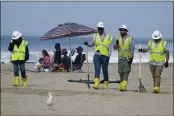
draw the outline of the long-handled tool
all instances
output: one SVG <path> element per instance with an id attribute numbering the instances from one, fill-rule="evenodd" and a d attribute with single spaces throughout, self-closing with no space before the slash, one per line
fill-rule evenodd
<path id="1" fill-rule="evenodd" d="M 139 80 L 139 85 L 141 85 L 137 87 L 139 87 L 138 93 L 139 92 L 141 93 L 146 92 L 146 90 L 143 84 L 142 85 L 141 77 L 140 75 Z M 128 61 L 129 61 L 128 57 L 126 55 L 121 46 L 120 47 L 120 48 L 127 60 Z M 136 73 L 133 68 L 131 69 L 135 72 L 133 73 Z M 140 58 L 141 58 L 141 57 L 140 56 Z M 141 73 L 141 72 L 140 71 L 140 73 Z"/>
<path id="2" fill-rule="evenodd" d="M 87 81 L 89 80 L 78 79 L 80 80 L 68 80 L 68 82 L 73 82 L 82 83 L 86 83 L 86 85 L 89 81 L 89 84 L 94 84 L 94 81 L 92 80 Z M 109 83 L 118 83 L 120 82 L 113 80 L 112 82 L 110 79 Z M 105 82 L 103 81 L 99 83 L 101 83 L 101 84 Z"/>
<path id="3" fill-rule="evenodd" d="M 89 89 L 90 89 L 89 80 L 89 69 L 88 56 L 88 46 L 86 46 L 86 53 L 87 65 L 87 75 L 88 79 L 87 84 Z"/>
<path id="4" fill-rule="evenodd" d="M 139 92 L 142 93 L 146 92 L 146 90 L 143 84 L 142 85 L 141 76 L 142 76 L 141 69 L 141 55 L 142 55 L 140 51 L 139 56 L 140 56 L 139 59 L 140 57 L 140 62 L 138 63 L 140 63 L 139 67 L 140 65 L 139 70 Z M 142 48 L 141 44 L 140 43 L 139 48 Z"/>

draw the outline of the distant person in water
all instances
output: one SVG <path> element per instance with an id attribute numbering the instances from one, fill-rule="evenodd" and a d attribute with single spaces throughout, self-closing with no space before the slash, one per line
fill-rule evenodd
<path id="1" fill-rule="evenodd" d="M 15 76 L 13 86 L 17 86 L 16 87 L 20 86 L 19 73 L 19 67 L 20 67 L 22 79 L 22 83 L 25 88 L 27 85 L 27 79 L 25 71 L 25 64 L 28 59 L 29 61 L 29 56 L 28 41 L 24 40 L 22 37 L 22 33 L 18 31 L 14 31 L 12 37 L 12 39 L 9 45 L 8 49 L 11 53 L 11 62 L 13 63 L 14 71 L 14 78 Z"/>
<path id="2" fill-rule="evenodd" d="M 43 50 L 42 53 L 44 61 L 44 69 L 45 71 L 49 70 L 50 72 L 51 68 L 51 62 L 50 57 L 47 51 L 45 50 Z"/>
<path id="3" fill-rule="evenodd" d="M 52 71 L 53 72 L 57 70 L 58 69 L 61 62 L 61 48 L 60 43 L 56 43 L 55 46 L 55 51 L 53 51 L 54 53 L 53 58 Z"/>

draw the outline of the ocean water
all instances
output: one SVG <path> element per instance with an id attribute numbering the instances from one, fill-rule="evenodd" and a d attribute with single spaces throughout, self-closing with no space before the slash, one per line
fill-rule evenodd
<path id="1" fill-rule="evenodd" d="M 58 39 L 52 40 L 40 40 L 40 37 L 38 36 L 24 36 L 25 40 L 27 40 L 29 43 L 29 48 L 30 58 L 28 62 L 37 62 L 40 57 L 42 57 L 41 52 L 44 49 L 48 51 L 51 57 L 53 55 L 53 51 L 54 49 L 55 43 L 59 42 L 61 44 L 61 48 L 67 48 L 69 54 L 69 48 L 70 50 L 69 43 L 69 38 Z M 1 62 L 5 63 L 9 63 L 10 57 L 10 53 L 8 50 L 9 43 L 11 39 L 11 36 L 1 36 Z M 81 46 L 85 49 L 83 51 L 85 55 L 86 53 L 86 48 L 83 44 L 85 40 L 91 41 L 92 37 L 93 36 L 80 36 L 78 37 L 73 37 L 70 39 L 71 47 L 71 48 L 75 48 L 79 46 Z M 142 47 L 146 47 L 148 42 L 151 39 L 143 38 L 134 38 L 136 46 L 133 63 L 138 63 L 139 61 L 139 55 L 138 48 L 139 44 L 142 44 Z M 171 39 L 167 39 L 168 44 L 170 52 L 170 58 L 169 62 L 172 63 L 173 63 L 173 40 Z M 111 55 L 110 62 L 111 63 L 117 63 L 118 59 L 118 52 L 113 50 Z M 94 48 L 92 47 L 90 48 L 88 48 L 88 55 L 89 63 L 93 63 Z M 148 56 L 149 58 L 149 53 L 144 53 L 146 54 L 142 54 L 142 62 L 145 63 L 149 61 Z"/>

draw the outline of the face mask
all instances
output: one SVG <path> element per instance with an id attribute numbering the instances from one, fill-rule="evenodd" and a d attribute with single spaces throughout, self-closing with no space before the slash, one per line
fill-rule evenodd
<path id="1" fill-rule="evenodd" d="M 120 35 L 123 36 L 127 35 L 127 32 L 123 31 L 122 32 L 121 30 Z"/>
<path id="2" fill-rule="evenodd" d="M 119 31 L 120 31 L 120 35 L 123 36 L 127 35 L 127 32 L 129 32 L 125 29 L 120 28 Z"/>
<path id="3" fill-rule="evenodd" d="M 160 42 L 162 40 L 160 39 L 158 39 L 153 41 L 157 42 Z"/>
<path id="4" fill-rule="evenodd" d="M 100 35 L 104 33 L 104 28 L 98 28 L 98 32 Z"/>

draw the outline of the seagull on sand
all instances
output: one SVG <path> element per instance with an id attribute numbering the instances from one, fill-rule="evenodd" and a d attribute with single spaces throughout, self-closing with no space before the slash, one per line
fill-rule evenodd
<path id="1" fill-rule="evenodd" d="M 52 92 L 48 92 L 48 97 L 46 103 L 48 106 L 52 108 L 53 104 L 53 95 L 52 97 L 53 93 Z"/>

